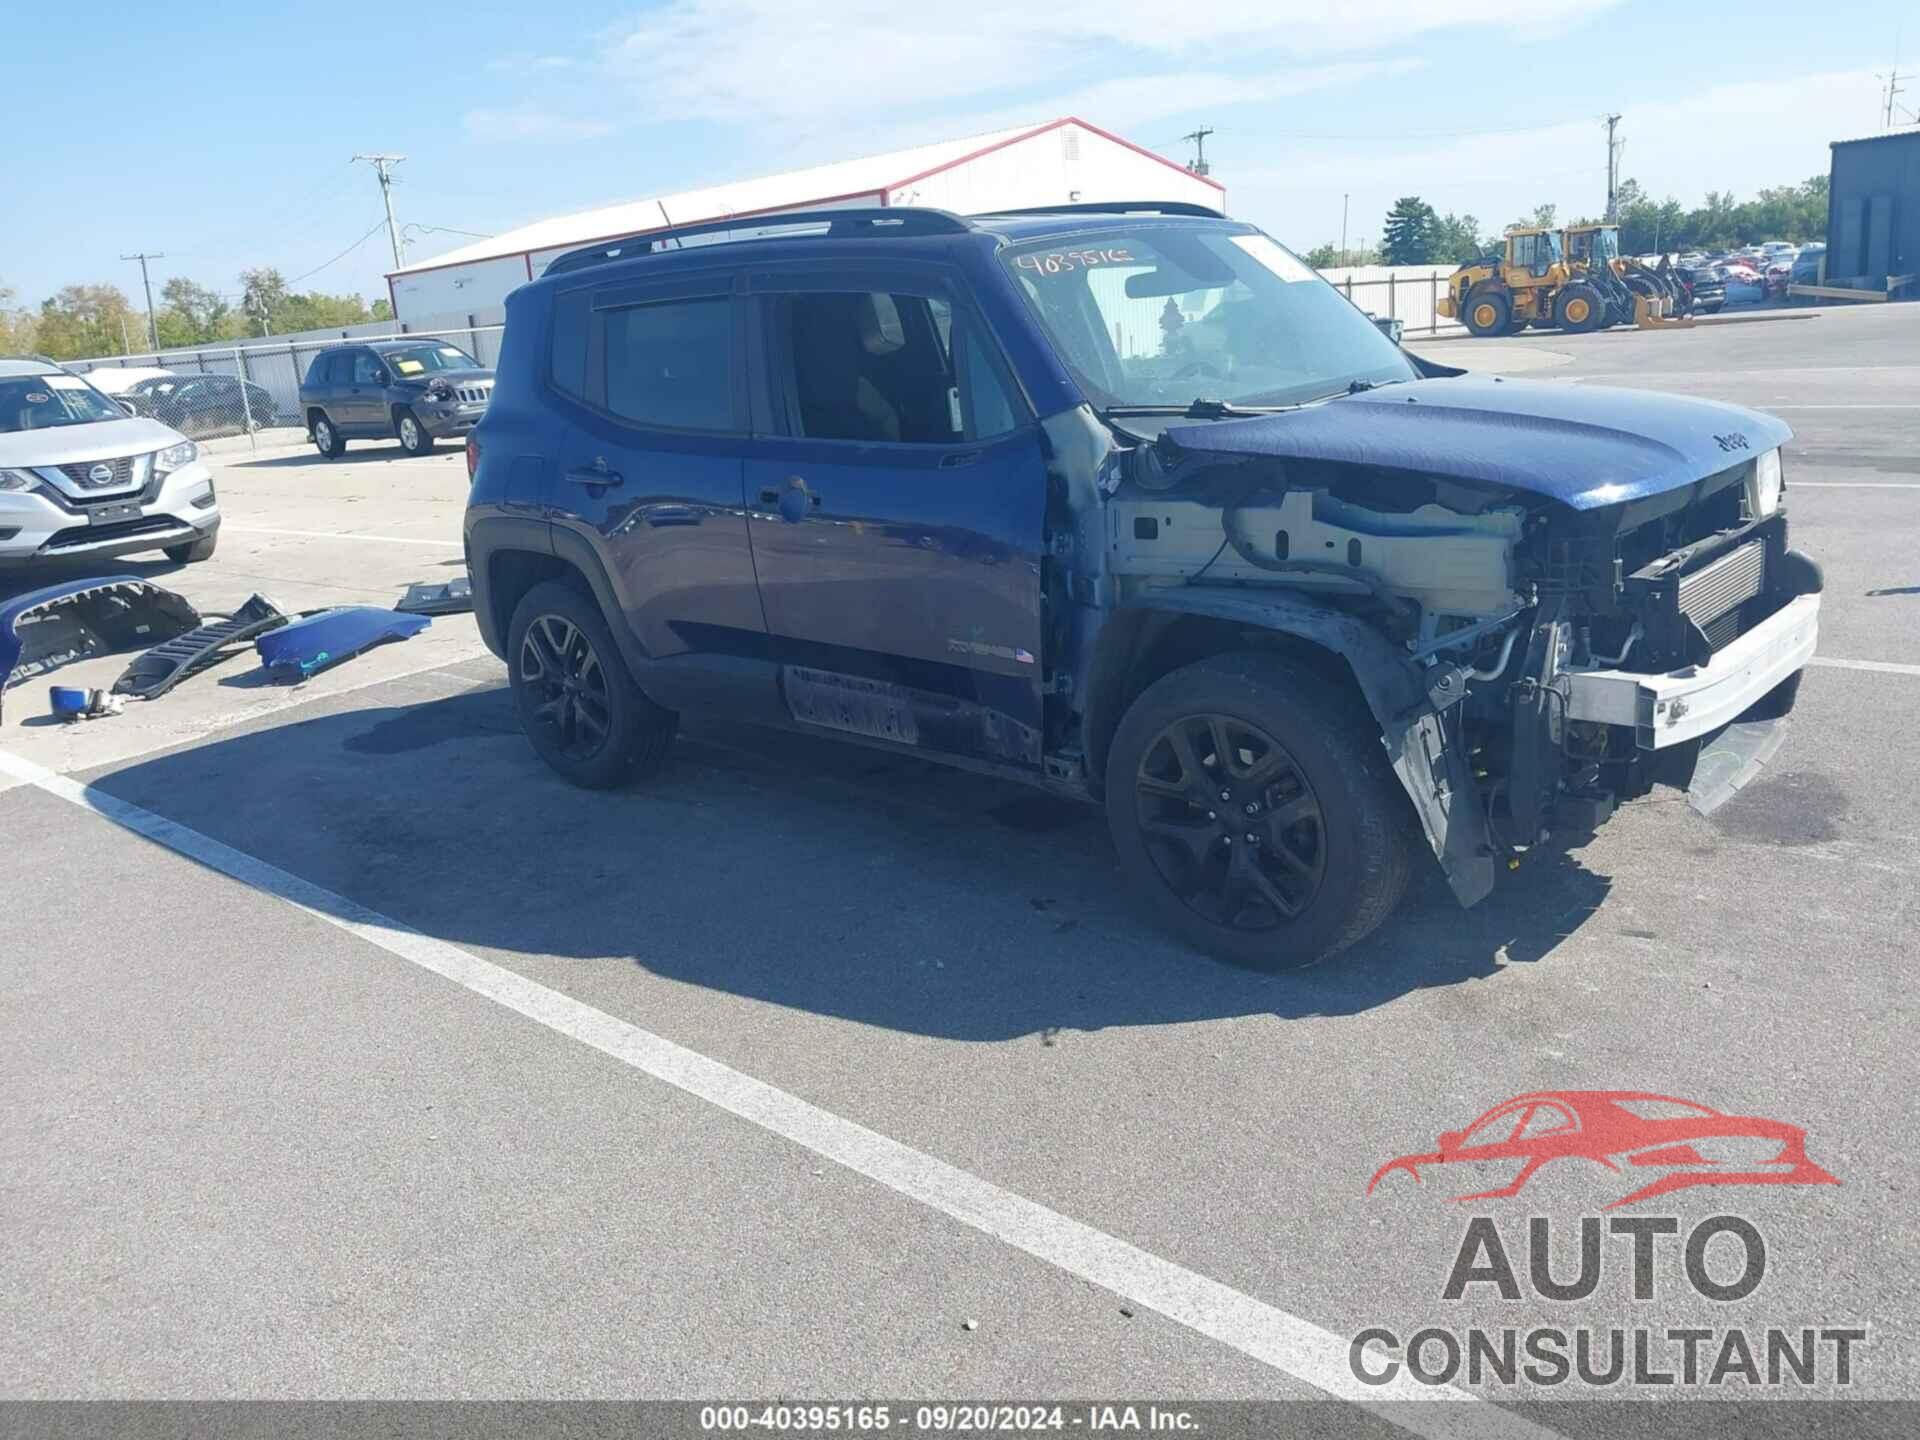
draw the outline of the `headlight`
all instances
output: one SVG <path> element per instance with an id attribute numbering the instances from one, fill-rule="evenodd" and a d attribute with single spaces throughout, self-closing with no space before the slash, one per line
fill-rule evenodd
<path id="1" fill-rule="evenodd" d="M 1783 476 L 1779 449 L 1775 448 L 1759 456 L 1755 462 L 1747 487 L 1748 504 L 1753 518 L 1760 519 L 1771 515 L 1778 509 L 1783 487 Z"/>
<path id="2" fill-rule="evenodd" d="M 19 492 L 33 489 L 36 483 L 33 477 L 19 471 L 0 469 L 0 492 Z"/>
<path id="3" fill-rule="evenodd" d="M 183 467 L 197 459 L 198 451 L 197 445 L 191 441 L 184 441 L 178 444 L 168 447 L 156 453 L 154 463 L 155 473 L 162 475 Z"/>

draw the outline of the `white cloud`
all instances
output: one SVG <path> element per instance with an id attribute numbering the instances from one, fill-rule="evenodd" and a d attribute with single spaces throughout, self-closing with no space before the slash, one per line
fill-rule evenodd
<path id="1" fill-rule="evenodd" d="M 837 0 L 811 5 L 784 0 L 673 0 L 608 35 L 606 62 L 634 82 L 634 101 L 655 117 L 755 123 L 859 119 L 967 105 L 970 118 L 978 108 L 1007 109 L 1016 98 L 1113 83 L 1137 98 L 1158 83 L 1185 102 L 1161 113 L 1218 103 L 1209 92 L 1180 89 L 1181 72 L 1198 68 L 1229 72 L 1238 102 L 1287 92 L 1283 62 L 1380 51 L 1444 29 L 1511 29 L 1503 9 L 1474 0 L 1375 0 L 1362 8 L 1330 0 L 1215 0 L 1173 11 L 1149 0 L 970 0 L 970 4 L 906 9 L 888 0 Z M 1535 0 L 1523 15 L 1527 31 L 1584 20 L 1619 0 Z M 1048 114 L 1070 108 L 1046 99 Z"/>
<path id="2" fill-rule="evenodd" d="M 556 140 L 561 141 L 597 138 L 612 133 L 614 126 L 606 121 L 567 117 L 525 104 L 508 108 L 470 110 L 462 117 L 467 134 L 475 139 L 494 142 Z"/>

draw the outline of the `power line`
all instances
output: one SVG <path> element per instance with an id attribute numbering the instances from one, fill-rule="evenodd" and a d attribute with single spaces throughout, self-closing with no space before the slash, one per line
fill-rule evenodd
<path id="1" fill-rule="evenodd" d="M 378 218 L 365 232 L 347 247 L 327 261 L 285 282 L 289 286 L 296 284 L 328 268 L 356 250 L 388 221 Z"/>

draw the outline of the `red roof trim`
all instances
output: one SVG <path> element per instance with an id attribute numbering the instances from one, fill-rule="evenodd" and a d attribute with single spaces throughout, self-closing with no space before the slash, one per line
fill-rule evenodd
<path id="1" fill-rule="evenodd" d="M 1166 157 L 1075 117 L 1068 117 L 1059 124 L 1073 123 L 1107 140 L 1162 164 L 1225 194 L 1225 186 L 1208 176 L 1200 176 Z"/>
<path id="2" fill-rule="evenodd" d="M 995 142 L 892 183 L 889 190 L 917 182 L 995 152 L 1024 142 L 1068 125 L 1076 125 L 1093 134 L 1157 162 L 1224 193 L 1226 187 L 1208 177 L 1195 175 L 1184 167 L 1154 152 L 1074 116 L 1067 116 L 1046 123 L 1026 132 Z"/>

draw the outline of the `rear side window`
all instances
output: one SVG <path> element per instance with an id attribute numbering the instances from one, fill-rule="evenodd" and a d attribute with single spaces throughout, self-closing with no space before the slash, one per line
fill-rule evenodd
<path id="1" fill-rule="evenodd" d="M 323 351 L 311 362 L 306 382 L 310 387 L 321 387 L 334 382 L 335 376 L 334 362 L 340 352 Z"/>
<path id="2" fill-rule="evenodd" d="M 554 307 L 549 364 L 550 381 L 559 390 L 580 399 L 587 399 L 587 326 L 590 315 L 590 292 L 582 289 L 557 296 Z"/>
<path id="3" fill-rule="evenodd" d="M 727 297 L 705 297 L 645 304 L 598 312 L 597 321 L 603 328 L 605 408 L 616 415 L 638 423 L 671 428 L 724 431 L 734 429 L 733 386 L 732 302 Z"/>

